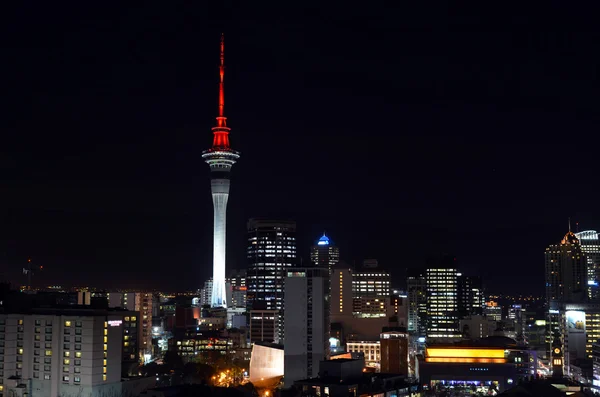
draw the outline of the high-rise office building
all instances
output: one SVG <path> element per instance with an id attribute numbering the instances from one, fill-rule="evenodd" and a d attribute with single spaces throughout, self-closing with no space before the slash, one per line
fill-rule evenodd
<path id="1" fill-rule="evenodd" d="M 407 280 L 408 310 L 408 331 L 415 333 L 419 336 L 425 336 L 426 329 L 427 307 L 427 294 L 426 271 L 418 269 L 407 269 Z"/>
<path id="2" fill-rule="evenodd" d="M 248 264 L 246 284 L 246 299 L 248 312 L 255 308 L 262 311 L 267 310 L 275 311 L 278 321 L 279 338 L 275 342 L 279 342 L 283 339 L 284 328 L 283 324 L 284 318 L 284 290 L 285 278 L 289 269 L 297 264 L 296 233 L 296 223 L 292 221 L 260 219 L 250 219 L 247 226 L 248 234 L 248 245 L 247 252 Z"/>
<path id="3" fill-rule="evenodd" d="M 600 281 L 600 242 L 598 232 L 594 230 L 586 230 L 575 234 L 581 245 L 582 250 L 586 254 L 587 262 L 587 275 L 588 297 L 591 301 L 600 301 L 600 289 L 599 285 Z"/>
<path id="4" fill-rule="evenodd" d="M 319 370 L 319 363 L 329 358 L 330 319 L 329 314 L 329 270 L 326 266 L 322 268 L 297 268 L 288 270 L 285 285 L 285 295 L 293 298 L 285 301 L 285 336 L 287 341 L 284 345 L 284 362 L 286 387 L 292 385 L 296 381 L 318 376 Z"/>
<path id="5" fill-rule="evenodd" d="M 485 298 L 483 293 L 481 277 L 473 276 L 467 276 L 459 273 L 457 279 L 458 313 L 459 317 L 462 318 L 472 315 L 479 315 L 483 314 L 483 309 L 485 302 Z"/>
<path id="6" fill-rule="evenodd" d="M 545 256 L 546 301 L 549 307 L 551 302 L 577 302 L 583 300 L 587 294 L 587 257 L 583 251 L 581 243 L 574 233 L 569 231 L 564 237 L 559 244 L 552 244 L 546 249 Z"/>
<path id="7" fill-rule="evenodd" d="M 324 233 L 312 248 L 311 251 L 311 260 L 314 266 L 320 267 L 324 267 L 328 268 L 330 272 L 333 267 L 338 263 L 340 258 L 339 249 Z"/>
<path id="8" fill-rule="evenodd" d="M 427 295 L 427 316 L 428 322 L 426 335 L 428 339 L 435 339 L 446 340 L 460 337 L 461 335 L 459 328 L 457 286 L 458 273 L 456 268 L 443 266 L 443 262 L 435 267 L 426 269 Z"/>
<path id="9" fill-rule="evenodd" d="M 219 99 L 217 124 L 213 129 L 213 144 L 211 148 L 203 152 L 202 156 L 210 167 L 211 173 L 211 189 L 213 201 L 214 213 L 213 238 L 213 281 L 211 301 L 211 307 L 227 308 L 225 279 L 226 265 L 226 214 L 230 185 L 230 170 L 240 157 L 239 152 L 232 150 L 229 141 L 229 133 L 230 129 L 226 124 L 227 119 L 224 115 L 224 40 L 222 35 L 220 46 L 220 68 Z"/>

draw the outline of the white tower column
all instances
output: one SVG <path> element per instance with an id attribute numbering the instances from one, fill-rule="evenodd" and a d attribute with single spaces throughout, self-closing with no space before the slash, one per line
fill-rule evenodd
<path id="1" fill-rule="evenodd" d="M 211 307 L 227 307 L 225 280 L 226 252 L 226 213 L 229 191 L 230 181 L 227 179 L 211 179 L 211 187 L 214 210 L 213 249 L 213 284 L 211 300 Z"/>

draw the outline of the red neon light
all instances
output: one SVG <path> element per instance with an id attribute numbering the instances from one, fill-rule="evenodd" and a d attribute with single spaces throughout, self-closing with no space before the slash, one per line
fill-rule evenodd
<path id="1" fill-rule="evenodd" d="M 224 115 L 224 75 L 225 71 L 224 60 L 224 35 L 222 33 L 220 45 L 220 59 L 219 74 L 220 78 L 219 85 L 219 93 L 218 116 L 216 117 L 217 125 L 212 128 L 214 136 L 213 141 L 213 149 L 230 149 L 229 138 L 229 129 L 226 125 L 226 118 Z"/>

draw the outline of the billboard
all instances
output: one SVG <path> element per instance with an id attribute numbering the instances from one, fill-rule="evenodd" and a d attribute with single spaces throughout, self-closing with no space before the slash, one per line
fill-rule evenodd
<path id="1" fill-rule="evenodd" d="M 585 312 L 581 311 L 566 311 L 566 317 L 567 327 L 568 333 L 585 333 Z"/>

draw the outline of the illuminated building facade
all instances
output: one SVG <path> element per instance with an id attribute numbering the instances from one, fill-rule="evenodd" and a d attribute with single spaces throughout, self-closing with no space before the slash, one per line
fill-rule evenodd
<path id="1" fill-rule="evenodd" d="M 599 287 L 600 279 L 600 240 L 598 236 L 598 232 L 594 230 L 586 230 L 575 234 L 579 241 L 582 249 L 586 256 L 587 260 L 587 274 L 588 298 L 593 301 L 600 301 L 600 291 Z"/>
<path id="2" fill-rule="evenodd" d="M 296 235 L 296 223 L 292 221 L 260 219 L 250 219 L 247 226 L 248 234 L 248 246 L 247 250 L 248 266 L 246 284 L 247 312 L 253 309 L 277 311 L 279 336 L 282 340 L 284 331 L 283 327 L 284 293 L 285 278 L 290 267 L 295 266 L 297 262 Z"/>
<path id="3" fill-rule="evenodd" d="M 329 270 L 326 266 L 322 268 L 296 268 L 288 270 L 285 285 L 285 295 L 294 298 L 286 300 L 285 315 L 285 336 L 287 343 L 284 343 L 285 364 L 285 379 L 286 387 L 291 387 L 295 381 L 315 377 L 319 374 L 319 362 L 329 359 L 330 354 L 329 347 L 330 328 L 329 301 Z"/>
<path id="4" fill-rule="evenodd" d="M 317 267 L 322 267 L 328 268 L 330 272 L 334 266 L 338 263 L 340 259 L 339 248 L 333 244 L 333 242 L 324 233 L 322 237 L 317 241 L 316 245 L 312 247 L 311 252 L 311 260 L 313 264 Z"/>
<path id="5" fill-rule="evenodd" d="M 369 260 L 364 262 L 363 268 L 353 272 L 352 285 L 353 307 L 352 311 L 355 316 L 372 317 L 385 317 L 388 312 L 388 307 L 390 303 L 390 274 L 388 271 L 378 268 L 378 263 L 374 260 Z"/>
<path id="6" fill-rule="evenodd" d="M 131 316 L 136 314 L 127 311 L 82 309 L 35 309 L 26 313 L 0 314 L 0 394 L 7 396 L 23 396 L 96 395 L 121 395 L 121 383 L 123 360 L 122 351 L 125 332 L 125 316 Z"/>
<path id="7" fill-rule="evenodd" d="M 352 353 L 360 353 L 364 354 L 365 366 L 374 368 L 379 370 L 381 361 L 381 343 L 379 340 L 369 341 L 353 340 L 349 340 L 346 344 L 346 348 L 347 352 Z"/>
<path id="8" fill-rule="evenodd" d="M 226 124 L 227 119 L 224 115 L 224 39 L 222 35 L 220 46 L 220 68 L 219 99 L 217 125 L 212 128 L 213 134 L 213 144 L 211 148 L 203 152 L 202 157 L 210 167 L 211 173 L 211 190 L 213 201 L 214 213 L 213 236 L 213 281 L 211 299 L 211 307 L 227 308 L 225 279 L 226 265 L 226 214 L 230 185 L 230 173 L 232 166 L 236 163 L 240 156 L 238 152 L 231 149 L 229 141 L 230 128 Z"/>
<path id="9" fill-rule="evenodd" d="M 550 245 L 546 250 L 545 255 L 546 302 L 550 305 L 550 302 L 575 302 L 582 301 L 587 294 L 587 258 L 578 239 L 575 234 L 569 231 L 564 237 L 559 244 Z"/>
<path id="10" fill-rule="evenodd" d="M 198 331 L 193 327 L 189 327 L 183 334 L 179 335 L 174 338 L 175 348 L 178 354 L 186 361 L 199 361 L 205 364 L 214 365 L 221 356 L 227 357 L 233 346 L 233 340 L 222 334 L 218 331 Z"/>
<path id="11" fill-rule="evenodd" d="M 247 292 L 246 281 L 247 275 L 245 270 L 240 270 L 231 272 L 230 275 L 226 280 L 226 284 L 228 291 L 228 298 L 227 300 L 229 309 L 239 309 L 243 308 L 245 312 L 247 304 L 246 297 Z"/>
<path id="12" fill-rule="evenodd" d="M 525 350 L 519 347 L 514 340 L 504 337 L 489 337 L 476 342 L 463 342 L 447 345 L 431 345 L 426 348 L 424 360 L 419 362 L 420 378 L 425 390 L 431 390 L 438 391 L 452 389 L 455 394 L 480 392 L 486 395 L 493 390 L 492 395 L 500 393 L 518 383 L 520 379 L 528 379 L 537 372 L 537 354 L 533 351 Z"/>
<path id="13" fill-rule="evenodd" d="M 425 336 L 426 332 L 427 304 L 427 292 L 426 273 L 424 270 L 416 269 L 407 269 L 407 284 L 408 306 L 408 331 L 414 333 L 418 336 Z"/>
<path id="14" fill-rule="evenodd" d="M 427 315 L 428 323 L 426 335 L 428 339 L 436 339 L 457 338 L 461 336 L 459 328 L 458 307 L 458 296 L 457 283 L 458 273 L 455 268 L 438 267 L 426 269 L 427 295 Z"/>
<path id="15" fill-rule="evenodd" d="M 137 353 L 143 361 L 146 355 L 152 355 L 152 320 L 153 306 L 158 303 L 154 301 L 154 297 L 152 293 L 133 292 L 111 292 L 107 294 L 108 303 L 110 308 L 122 308 L 131 311 L 138 312 L 140 316 L 139 323 L 137 330 L 137 335 L 129 335 L 131 343 L 124 347 L 124 353 L 134 354 Z M 134 343 L 137 343 L 137 347 L 134 347 Z"/>

